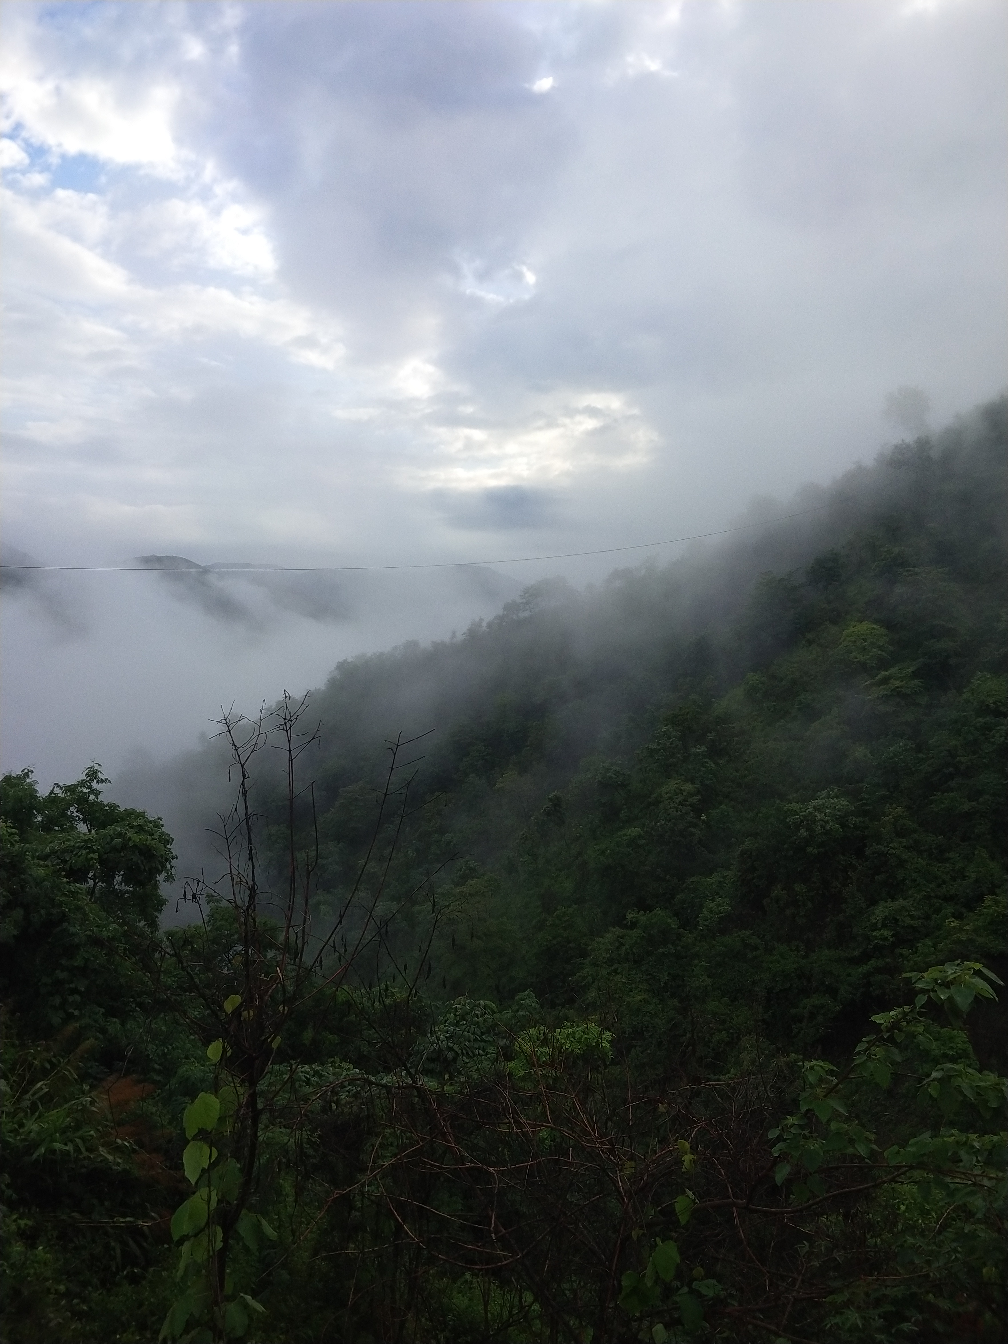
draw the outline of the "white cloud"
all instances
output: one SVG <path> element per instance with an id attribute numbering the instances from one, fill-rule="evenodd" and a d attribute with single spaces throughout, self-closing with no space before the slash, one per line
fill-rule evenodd
<path id="1" fill-rule="evenodd" d="M 89 155 L 118 165 L 137 165 L 172 177 L 179 171 L 179 153 L 171 125 L 181 91 L 177 84 L 167 81 L 125 89 L 121 83 L 91 75 L 67 78 L 46 74 L 31 51 L 17 40 L 5 45 L 5 53 L 0 59 L 0 81 L 3 87 L 0 111 L 4 130 L 19 128 L 26 139 L 59 155 Z"/>
<path id="2" fill-rule="evenodd" d="M 670 77 L 672 73 L 666 69 L 661 58 L 643 51 L 626 54 L 623 63 L 623 72 L 627 77 L 632 79 L 645 74 L 656 74 L 666 77 Z"/>
<path id="3" fill-rule="evenodd" d="M 0 140 L 0 168 L 4 169 L 13 168 L 21 168 L 29 163 L 29 157 L 21 147 L 15 141 L 5 137 Z"/>
<path id="4" fill-rule="evenodd" d="M 149 256 L 163 257 L 176 269 L 195 266 L 218 270 L 245 277 L 270 278 L 275 274 L 277 264 L 272 244 L 266 232 L 260 213 L 244 204 L 228 200 L 226 191 L 218 189 L 210 203 L 197 199 L 170 198 L 140 210 L 122 222 L 135 238 L 138 250 Z"/>
<path id="5" fill-rule="evenodd" d="M 296 546 L 314 509 L 322 535 L 337 513 L 352 528 L 344 482 L 356 474 L 370 517 L 420 516 L 417 490 L 549 484 L 586 502 L 579 523 L 590 528 L 621 489 L 640 511 L 656 509 L 674 470 L 676 490 L 746 492 L 770 460 L 781 476 L 805 471 L 809 427 L 827 384 L 853 401 L 913 376 L 933 387 L 932 366 L 971 368 L 979 396 L 1001 365 L 993 311 L 977 294 L 1004 294 L 1002 254 L 988 244 L 1004 214 L 991 131 L 1004 82 L 983 3 L 926 5 L 935 21 L 899 22 L 903 0 L 868 8 L 855 40 L 844 7 L 676 4 L 468 7 L 458 26 L 425 9 L 423 49 L 383 6 L 102 6 L 10 7 L 3 54 L 4 114 L 7 423 L 38 447 L 31 467 L 48 492 L 74 495 L 72 464 L 109 454 L 103 488 L 140 512 L 175 490 L 213 538 L 219 464 L 231 461 L 242 415 L 242 461 L 250 495 L 273 492 L 278 444 L 301 499 Z M 198 479 L 140 469 L 186 452 L 201 459 Z M 857 424 L 835 416 L 834 439 L 857 448 Z M 226 520 L 236 534 L 260 515 L 246 503 Z M 872 208 L 857 229 L 849 222 L 867 196 Z M 452 78 L 431 75 L 434 49 Z M 20 516 L 35 518 L 29 489 Z M 805 409 L 789 409 L 800 385 Z"/>
<path id="6" fill-rule="evenodd" d="M 423 356 L 413 356 L 404 361 L 392 374 L 390 381 L 391 393 L 413 400 L 426 400 L 433 396 L 443 382 L 443 375 L 435 364 Z"/>
<path id="7" fill-rule="evenodd" d="M 7 319 L 6 400 L 21 430 L 42 442 L 66 445 L 76 436 L 82 441 L 107 421 L 127 422 L 164 376 L 162 369 L 167 355 L 195 356 L 196 346 L 237 340 L 278 352 L 291 363 L 332 373 L 342 364 L 346 349 L 337 323 L 276 291 L 181 280 L 145 284 L 97 250 L 115 228 L 105 203 L 95 196 L 63 191 L 37 200 L 4 190 Z"/>
<path id="8" fill-rule="evenodd" d="M 467 296 L 479 299 L 492 306 L 504 306 L 529 299 L 537 287 L 537 275 L 525 262 L 515 262 L 499 268 L 495 268 L 482 259 L 467 258 L 459 262 L 462 290 Z"/>
<path id="9" fill-rule="evenodd" d="M 404 471 L 403 481 L 430 488 L 467 489 L 522 485 L 543 485 L 558 482 L 590 469 L 624 470 L 646 464 L 659 438 L 637 408 L 630 405 L 622 395 L 607 391 L 552 398 L 553 405 L 529 412 L 522 423 L 489 425 L 432 425 L 427 432 L 433 452 Z"/>

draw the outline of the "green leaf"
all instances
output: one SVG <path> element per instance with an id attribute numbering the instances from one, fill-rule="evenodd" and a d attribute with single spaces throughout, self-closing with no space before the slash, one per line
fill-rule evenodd
<path id="1" fill-rule="evenodd" d="M 244 1242 L 254 1252 L 258 1250 L 260 1226 L 259 1219 L 250 1210 L 243 1210 L 236 1225 L 236 1229 Z"/>
<path id="2" fill-rule="evenodd" d="M 189 1198 L 177 1209 L 171 1221 L 171 1231 L 173 1240 L 177 1241 L 186 1236 L 192 1236 L 201 1231 L 206 1225 L 210 1211 L 215 1207 L 216 1201 L 212 1196 L 208 1197 L 208 1192 L 200 1191 Z"/>
<path id="3" fill-rule="evenodd" d="M 658 1274 L 664 1282 L 668 1283 L 674 1278 L 676 1270 L 680 1262 L 680 1255 L 676 1243 L 670 1240 L 658 1243 L 651 1257 L 651 1263 Z"/>
<path id="4" fill-rule="evenodd" d="M 620 1304 L 631 1310 L 630 1304 L 631 1300 L 635 1301 L 641 1275 L 633 1271 L 626 1271 L 621 1277 L 621 1289 Z"/>
<path id="5" fill-rule="evenodd" d="M 211 1160 L 211 1149 L 209 1144 L 201 1141 L 191 1141 L 183 1152 L 183 1164 L 186 1176 L 190 1183 L 195 1185 L 201 1174 L 209 1165 Z"/>
<path id="6" fill-rule="evenodd" d="M 688 1222 L 692 1214 L 696 1201 L 691 1193 L 686 1192 L 676 1198 L 674 1205 L 677 1216 L 681 1225 L 685 1226 Z"/>
<path id="7" fill-rule="evenodd" d="M 211 1062 L 216 1063 L 220 1060 L 223 1050 L 223 1043 L 221 1039 L 217 1039 L 208 1046 L 206 1052 L 208 1058 Z"/>
<path id="8" fill-rule="evenodd" d="M 884 1060 L 876 1058 L 871 1061 L 870 1069 L 872 1077 L 876 1084 L 883 1089 L 887 1087 L 891 1079 L 891 1070 L 887 1062 Z"/>
<path id="9" fill-rule="evenodd" d="M 702 1328 L 704 1320 L 703 1308 L 699 1300 L 688 1291 L 684 1289 L 677 1296 L 677 1302 L 684 1327 L 689 1333 L 693 1333 Z"/>
<path id="10" fill-rule="evenodd" d="M 968 985 L 961 984 L 952 986 L 951 993 L 952 997 L 958 1007 L 962 1013 L 966 1013 L 969 1009 L 975 996 L 975 992 L 973 988 Z"/>
<path id="11" fill-rule="evenodd" d="M 660 1298 L 660 1290 L 656 1287 L 649 1287 L 646 1283 L 644 1277 L 632 1271 L 628 1271 L 622 1275 L 622 1290 L 619 1304 L 632 1313 L 638 1313 L 656 1307 Z"/>
<path id="12" fill-rule="evenodd" d="M 192 1139 L 201 1130 L 212 1131 L 220 1115 L 220 1103 L 217 1097 L 210 1093 L 203 1092 L 187 1107 L 184 1116 L 184 1126 L 187 1139 Z"/>
<path id="13" fill-rule="evenodd" d="M 223 1007 L 226 1014 L 230 1014 L 239 1006 L 242 1001 L 242 996 L 238 994 L 234 994 L 227 997 L 224 1001 Z"/>
<path id="14" fill-rule="evenodd" d="M 262 1230 L 270 1240 L 277 1240 L 277 1234 L 260 1214 L 258 1220 Z"/>
<path id="15" fill-rule="evenodd" d="M 240 1098 L 236 1088 L 231 1084 L 225 1084 L 220 1089 L 217 1095 L 220 1103 L 220 1119 L 225 1120 L 234 1115 L 238 1108 Z"/>
<path id="16" fill-rule="evenodd" d="M 667 1330 L 663 1324 L 659 1323 L 652 1328 L 652 1339 L 655 1344 L 664 1344 L 668 1338 Z"/>
<path id="17" fill-rule="evenodd" d="M 775 1169 L 775 1181 L 778 1186 L 782 1185 L 787 1176 L 791 1170 L 791 1164 L 787 1162 L 780 1162 Z"/>
<path id="18" fill-rule="evenodd" d="M 165 1339 L 178 1339 L 195 1307 L 190 1296 L 187 1292 L 176 1300 L 172 1305 L 167 1314 L 159 1335 L 159 1341 Z"/>
<path id="19" fill-rule="evenodd" d="M 232 1156 L 212 1173 L 212 1183 L 220 1198 L 229 1204 L 235 1200 L 241 1187 L 241 1170 L 236 1160 Z"/>
<path id="20" fill-rule="evenodd" d="M 244 1301 L 240 1298 L 227 1303 L 224 1313 L 225 1330 L 227 1338 L 240 1338 L 246 1333 L 249 1321 L 248 1312 Z"/>
<path id="21" fill-rule="evenodd" d="M 210 1254 L 220 1250 L 223 1242 L 223 1231 L 219 1225 L 208 1224 L 202 1232 L 188 1240 L 183 1247 L 178 1275 L 180 1279 L 184 1276 L 184 1272 L 190 1262 L 202 1272 L 205 1268 L 206 1262 Z"/>

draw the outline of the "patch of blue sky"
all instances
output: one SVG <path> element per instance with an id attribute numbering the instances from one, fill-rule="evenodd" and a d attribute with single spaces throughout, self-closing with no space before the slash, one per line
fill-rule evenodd
<path id="1" fill-rule="evenodd" d="M 47 165 L 52 187 L 81 192 L 96 192 L 108 185 L 109 167 L 107 162 L 96 156 L 84 153 L 58 156 L 54 161 L 51 157 Z"/>
<path id="2" fill-rule="evenodd" d="M 95 192 L 108 185 L 110 165 L 100 157 L 84 153 L 60 154 L 47 145 L 35 143 L 24 134 L 15 130 L 6 137 L 14 141 L 27 157 L 28 162 L 19 165 L 15 171 L 25 174 L 45 174 L 51 189 L 59 188 L 81 192 Z"/>
<path id="3" fill-rule="evenodd" d="M 67 5 L 64 0 L 59 3 L 42 4 L 36 12 L 36 20 L 40 28 L 48 28 L 58 31 L 73 31 L 79 28 L 81 21 L 110 10 L 107 0 L 78 0 L 74 5 Z"/>

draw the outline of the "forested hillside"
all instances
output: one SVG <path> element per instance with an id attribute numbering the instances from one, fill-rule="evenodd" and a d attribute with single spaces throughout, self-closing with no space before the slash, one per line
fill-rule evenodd
<path id="1" fill-rule="evenodd" d="M 4 1315 L 6 1339 L 348 1341 L 888 1340 L 1004 1340 L 1006 841 L 1005 776 L 1008 403 L 1002 398 L 933 437 L 903 444 L 716 549 L 616 573 L 597 589 L 542 582 L 457 639 L 342 663 L 322 690 L 251 722 L 229 718 L 216 742 L 164 771 L 165 794 L 190 799 L 191 823 L 229 773 L 236 809 L 219 824 L 220 868 L 185 886 L 181 927 L 160 928 L 160 883 L 174 878 L 172 840 L 158 820 L 102 800 L 100 772 L 41 796 L 28 772 L 3 778 Z"/>

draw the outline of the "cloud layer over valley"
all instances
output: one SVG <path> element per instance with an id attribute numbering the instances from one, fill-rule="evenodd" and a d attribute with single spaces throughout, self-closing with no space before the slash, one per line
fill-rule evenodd
<path id="1" fill-rule="evenodd" d="M 1008 11 L 994 0 L 895 0 L 891 3 L 644 3 L 6 5 L 2 18 L 4 556 L 75 565 L 125 565 L 135 556 L 194 557 L 191 574 L 8 575 L 4 591 L 3 768 L 35 764 L 45 784 L 98 756 L 111 766 L 140 743 L 160 754 L 188 743 L 222 700 L 266 697 L 320 680 L 339 657 L 409 638 L 447 637 L 556 564 L 498 572 L 421 570 L 328 578 L 214 574 L 213 564 L 414 565 L 597 549 L 722 528 L 757 494 L 784 497 L 1001 390 L 1008 348 L 1004 142 Z"/>

